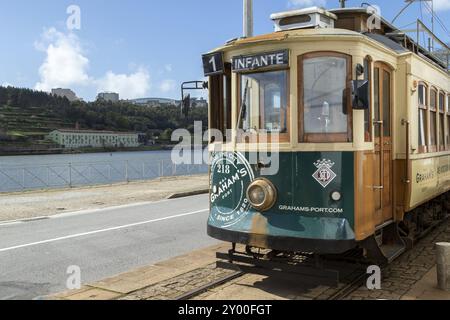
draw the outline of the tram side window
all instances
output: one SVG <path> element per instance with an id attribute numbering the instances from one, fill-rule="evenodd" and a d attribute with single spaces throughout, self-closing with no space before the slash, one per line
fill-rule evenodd
<path id="1" fill-rule="evenodd" d="M 426 152 L 427 144 L 427 124 L 426 117 L 428 101 L 427 87 L 423 84 L 420 84 L 418 94 L 419 92 L 419 146 L 420 152 Z"/>
<path id="2" fill-rule="evenodd" d="M 242 129 L 245 133 L 256 134 L 280 134 L 280 140 L 288 137 L 288 125 L 289 121 L 288 116 L 288 71 L 283 70 L 281 71 L 265 72 L 245 74 L 241 75 L 240 82 L 241 107 L 238 115 L 239 123 L 239 129 Z"/>
<path id="3" fill-rule="evenodd" d="M 211 118 L 210 128 L 218 130 L 222 133 L 223 138 L 223 142 L 229 141 L 229 137 L 227 135 L 227 130 L 232 130 L 232 117 L 231 110 L 232 112 L 231 98 L 231 64 L 225 64 L 225 74 L 221 75 L 211 76 L 209 81 Z M 218 137 L 213 137 L 213 142 L 220 142 L 215 140 Z"/>
<path id="4" fill-rule="evenodd" d="M 440 147 L 440 151 L 444 151 L 445 149 L 445 100 L 445 96 L 442 91 L 439 94 L 439 102 L 438 100 L 439 106 L 439 136 L 440 138 L 439 143 Z"/>
<path id="5" fill-rule="evenodd" d="M 348 78 L 351 71 L 351 59 L 344 55 L 336 54 L 336 56 L 318 53 L 318 54 L 305 55 L 302 59 L 302 63 L 303 77 L 301 85 L 303 89 L 303 100 L 301 103 L 303 107 L 300 111 L 302 113 L 303 120 L 301 133 L 303 133 L 302 142 L 349 142 L 349 137 L 348 96 Z"/>
<path id="6" fill-rule="evenodd" d="M 447 148 L 450 149 L 450 95 L 448 95 L 447 98 L 447 109 L 446 107 L 447 113 Z"/>
<path id="7" fill-rule="evenodd" d="M 430 98 L 430 152 L 436 152 L 437 150 L 437 93 L 436 89 L 431 89 Z"/>

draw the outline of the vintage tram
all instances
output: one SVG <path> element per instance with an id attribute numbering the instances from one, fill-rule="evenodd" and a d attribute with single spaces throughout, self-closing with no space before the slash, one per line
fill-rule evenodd
<path id="1" fill-rule="evenodd" d="M 397 257 L 424 231 L 446 217 L 450 191 L 450 79 L 447 61 L 438 58 L 385 20 L 364 8 L 344 8 L 329 10 L 315 7 L 272 15 L 276 31 L 270 34 L 232 40 L 221 47 L 203 56 L 205 75 L 209 76 L 210 128 L 225 134 L 219 138 L 211 133 L 210 208 L 208 233 L 211 237 L 231 243 L 283 252 L 310 252 L 318 254 L 338 254 L 360 247 L 370 259 L 387 262 Z"/>

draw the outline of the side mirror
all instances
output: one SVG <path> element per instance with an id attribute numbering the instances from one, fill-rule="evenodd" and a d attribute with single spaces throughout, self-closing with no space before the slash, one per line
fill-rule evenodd
<path id="1" fill-rule="evenodd" d="M 370 86 L 369 81 L 363 80 L 365 81 L 357 80 L 352 82 L 353 86 L 352 97 L 353 109 L 356 110 L 368 110 L 370 107 L 369 103 L 370 99 L 369 97 L 370 95 Z"/>

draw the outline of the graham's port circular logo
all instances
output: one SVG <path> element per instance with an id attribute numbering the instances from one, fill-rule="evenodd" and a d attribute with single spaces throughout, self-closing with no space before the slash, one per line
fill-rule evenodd
<path id="1" fill-rule="evenodd" d="M 243 154 L 235 152 L 219 152 L 212 154 L 210 187 L 211 193 L 211 213 L 210 218 L 214 223 L 224 227 L 229 227 L 241 221 L 249 211 L 251 206 L 246 197 L 246 189 L 255 178 L 250 164 Z"/>

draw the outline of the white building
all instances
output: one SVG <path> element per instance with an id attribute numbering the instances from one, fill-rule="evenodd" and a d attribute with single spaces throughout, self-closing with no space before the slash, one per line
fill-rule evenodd
<path id="1" fill-rule="evenodd" d="M 191 107 L 196 106 L 194 107 L 201 108 L 208 107 L 208 101 L 203 98 L 197 98 L 193 97 L 195 98 L 191 98 Z"/>
<path id="2" fill-rule="evenodd" d="M 161 98 L 141 98 L 139 99 L 134 99 L 129 101 L 132 103 L 138 105 L 153 107 L 154 106 L 166 105 L 170 105 L 177 106 L 180 102 L 173 99 Z"/>
<path id="3" fill-rule="evenodd" d="M 51 93 L 56 96 L 60 97 L 64 97 L 68 99 L 68 100 L 72 102 L 81 100 L 76 96 L 76 94 L 71 89 L 55 88 L 56 89 L 52 89 Z"/>
<path id="4" fill-rule="evenodd" d="M 59 129 L 52 132 L 47 137 L 54 142 L 67 149 L 74 149 L 86 147 L 100 148 L 103 147 L 114 147 L 131 148 L 140 146 L 139 139 L 139 135 L 135 133 L 126 133 L 107 131 L 74 130 Z"/>
<path id="5" fill-rule="evenodd" d="M 97 100 L 105 101 L 110 102 L 119 102 L 119 100 L 120 98 L 118 93 L 110 92 L 102 92 L 97 95 Z"/>

